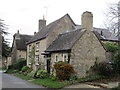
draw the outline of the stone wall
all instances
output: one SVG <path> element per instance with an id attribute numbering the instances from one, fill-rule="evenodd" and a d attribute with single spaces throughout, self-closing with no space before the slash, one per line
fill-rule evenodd
<path id="1" fill-rule="evenodd" d="M 85 76 L 87 75 L 86 73 L 90 68 L 93 64 L 94 66 L 94 63 L 97 59 L 97 61 L 101 61 L 105 60 L 105 50 L 95 35 L 91 32 L 85 32 L 85 34 L 76 42 L 71 51 L 70 63 L 74 66 L 75 71 L 77 72 L 79 77 Z"/>
<path id="2" fill-rule="evenodd" d="M 35 50 L 35 56 L 39 56 L 39 65 L 34 62 L 33 69 L 36 70 L 37 70 L 38 67 L 42 68 L 40 69 L 45 69 L 46 71 L 46 61 L 44 57 L 45 56 L 40 54 L 46 50 L 46 39 L 42 39 L 44 40 L 40 40 L 31 44 L 28 45 L 27 46 L 27 64 L 30 68 L 31 64 L 30 65 L 31 62 L 30 61 L 29 54 L 30 50 L 29 52 L 30 48 L 29 50 L 29 45 L 31 45 L 31 49 L 33 45 L 36 46 L 36 43 L 39 43 L 39 50 Z M 34 61 L 35 61 L 35 60 L 34 59 Z"/>
<path id="3" fill-rule="evenodd" d="M 51 32 L 47 38 L 47 47 L 57 38 L 59 34 L 69 31 L 73 30 L 75 25 L 74 24 L 71 20 L 67 14 L 63 19 L 62 17 L 62 20 L 58 23 L 60 24 L 57 24 L 54 28 L 53 32 Z"/>

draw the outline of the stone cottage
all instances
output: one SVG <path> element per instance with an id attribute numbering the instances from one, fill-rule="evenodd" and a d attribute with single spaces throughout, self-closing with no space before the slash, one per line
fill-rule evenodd
<path id="1" fill-rule="evenodd" d="M 27 44 L 27 65 L 31 67 L 33 67 L 34 70 L 37 70 L 39 68 L 44 69 L 49 71 L 47 67 L 48 64 L 49 66 L 49 62 L 47 62 L 44 56 L 45 55 L 42 55 L 46 49 L 50 46 L 53 41 L 57 38 L 59 34 L 64 33 L 64 32 L 73 30 L 75 28 L 75 24 L 72 20 L 68 14 L 65 15 L 59 19 L 58 19 L 55 21 L 51 23 L 46 26 L 46 20 L 42 19 L 44 20 L 39 20 L 39 30 L 30 40 Z M 31 55 L 30 54 L 32 47 L 34 47 L 35 45 L 35 56 L 34 60 L 35 59 L 34 63 L 31 62 L 33 62 L 32 60 L 34 59 L 30 58 Z"/>
<path id="2" fill-rule="evenodd" d="M 78 76 L 84 76 L 86 75 L 86 71 L 93 65 L 96 60 L 99 61 L 106 60 L 105 53 L 106 55 L 106 51 L 104 47 L 102 42 L 111 41 L 115 42 L 117 41 L 117 37 L 116 37 L 106 29 L 96 28 L 93 27 L 93 16 L 91 12 L 84 12 L 82 16 L 82 25 L 76 25 L 68 14 L 67 14 L 53 22 L 47 25 L 46 24 L 46 20 L 39 20 L 39 30 L 30 40 L 27 44 L 27 65 L 35 70 L 40 69 L 44 69 L 48 71 L 50 73 L 51 69 L 52 70 L 54 62 L 63 61 L 67 61 L 74 66 L 75 70 L 78 72 Z M 31 52 L 33 47 L 34 47 L 34 54 L 35 52 L 34 58 L 31 58 L 30 55 L 31 55 L 30 52 Z"/>
<path id="3" fill-rule="evenodd" d="M 94 30 L 93 32 L 93 16 L 91 12 L 84 12 L 82 16 L 82 23 L 81 28 L 77 29 L 75 29 L 71 31 L 64 33 L 60 34 L 56 40 L 52 42 L 52 44 L 47 48 L 45 52 L 49 54 L 50 55 L 45 54 L 48 56 L 50 56 L 51 63 L 51 67 L 53 67 L 53 65 L 55 62 L 62 61 L 66 61 L 73 65 L 73 66 L 76 72 L 77 70 L 78 76 L 86 76 L 86 73 L 95 62 L 96 60 L 100 62 L 101 61 L 106 60 L 106 59 L 105 55 L 106 51 L 103 45 L 100 40 L 97 36 L 95 32 Z"/>
<path id="4" fill-rule="evenodd" d="M 8 61 L 12 64 L 16 63 L 19 58 L 23 58 L 28 59 L 26 58 L 27 54 L 26 56 L 27 47 L 26 44 L 30 39 L 32 36 L 31 35 L 27 35 L 21 34 L 19 33 L 19 29 L 18 31 L 15 35 L 14 33 L 13 39 L 12 50 L 11 57 L 11 61 L 12 62 Z"/>

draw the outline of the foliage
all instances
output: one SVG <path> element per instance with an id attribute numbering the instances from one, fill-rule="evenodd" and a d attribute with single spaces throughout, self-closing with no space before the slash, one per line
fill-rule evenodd
<path id="1" fill-rule="evenodd" d="M 114 70 L 112 66 L 112 65 L 109 64 L 109 63 L 102 61 L 104 62 L 97 63 L 96 61 L 95 63 L 91 68 L 92 71 L 96 74 L 106 76 L 110 76 L 114 74 Z"/>
<path id="2" fill-rule="evenodd" d="M 115 53 L 113 52 L 115 52 L 119 50 L 120 50 L 120 49 L 117 45 L 110 43 L 106 43 L 105 46 L 107 50 L 107 51 Z"/>
<path id="3" fill-rule="evenodd" d="M 33 78 L 34 77 L 35 71 L 33 69 L 31 72 L 27 74 L 27 76 Z"/>
<path id="4" fill-rule="evenodd" d="M 73 80 L 77 80 L 78 78 L 76 74 L 73 74 L 71 75 L 69 80 L 72 81 Z"/>
<path id="5" fill-rule="evenodd" d="M 71 75 L 71 74 L 75 73 L 74 68 L 73 70 L 73 66 L 66 62 L 64 62 L 60 61 L 56 63 L 55 62 L 54 67 L 56 71 L 56 76 L 61 80 L 69 80 L 69 79 Z"/>
<path id="6" fill-rule="evenodd" d="M 21 58 L 16 61 L 18 61 L 15 65 L 15 69 L 18 69 L 20 71 L 24 65 L 25 67 L 26 65 L 26 60 L 23 58 Z"/>
<path id="7" fill-rule="evenodd" d="M 55 76 L 52 76 L 51 80 L 54 81 L 60 80 L 59 79 L 59 78 Z"/>
<path id="8" fill-rule="evenodd" d="M 30 52 L 29 53 L 29 57 L 31 61 L 31 67 L 35 62 L 34 63 L 35 59 L 35 46 L 33 45 Z"/>
<path id="9" fill-rule="evenodd" d="M 10 52 L 10 48 L 7 41 L 5 40 L 4 35 L 5 35 L 9 34 L 6 32 L 6 28 L 7 29 L 5 24 L 2 22 L 5 21 L 0 19 L 0 45 L 3 47 L 0 48 L 2 51 L 2 56 L 6 57 L 9 56 Z"/>
<path id="10" fill-rule="evenodd" d="M 47 71 L 43 70 L 40 70 L 38 71 L 36 76 L 42 79 L 47 78 L 49 77 L 49 73 L 48 75 Z"/>
<path id="11" fill-rule="evenodd" d="M 19 72 L 22 68 L 22 67 L 26 65 L 26 60 L 24 58 L 20 58 L 16 64 L 10 65 L 8 67 L 7 71 L 5 72 L 9 73 L 9 71 L 18 70 Z"/>
<path id="12" fill-rule="evenodd" d="M 22 68 L 22 72 L 25 72 L 30 69 L 28 66 L 23 66 Z"/>
<path id="13" fill-rule="evenodd" d="M 10 74 L 19 72 L 19 70 L 10 69 L 6 71 L 6 73 L 10 73 Z"/>
<path id="14" fill-rule="evenodd" d="M 114 55 L 113 64 L 114 62 L 114 67 L 116 71 L 116 72 L 120 74 L 120 50 L 118 53 Z"/>

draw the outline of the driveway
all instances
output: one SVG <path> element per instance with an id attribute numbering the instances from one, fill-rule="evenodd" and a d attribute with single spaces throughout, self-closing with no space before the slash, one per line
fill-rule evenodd
<path id="1" fill-rule="evenodd" d="M 0 71 L 0 74 L 2 74 L 2 78 L 0 76 L 0 79 L 2 79 L 2 84 L 2 88 L 45 88 L 45 87 L 33 84 L 27 81 L 21 79 L 12 75 L 4 73 Z"/>

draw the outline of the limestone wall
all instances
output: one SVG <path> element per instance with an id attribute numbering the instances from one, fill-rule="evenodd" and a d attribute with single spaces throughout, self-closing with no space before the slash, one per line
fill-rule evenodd
<path id="1" fill-rule="evenodd" d="M 38 41 L 28 45 L 27 46 L 27 65 L 30 66 L 31 66 L 30 57 L 29 56 L 30 48 L 29 50 L 30 47 L 29 46 L 31 45 L 31 49 L 33 45 L 36 47 L 36 43 L 39 43 L 39 50 L 36 50 L 35 48 L 35 56 L 39 56 L 39 64 L 37 64 L 36 65 L 35 60 L 34 58 L 34 63 L 33 67 L 34 71 L 35 69 L 36 71 L 39 66 L 41 69 L 45 69 L 46 71 L 46 61 L 43 55 L 40 54 L 46 50 L 46 39 L 44 39 L 39 41 Z"/>
<path id="2" fill-rule="evenodd" d="M 94 65 L 94 63 L 97 59 L 97 61 L 101 61 L 105 60 L 105 49 L 104 49 L 99 41 L 95 35 L 91 32 L 85 32 L 85 34 L 76 42 L 71 51 L 70 63 L 74 66 L 74 68 L 77 72 L 79 77 L 86 76 L 86 72 L 89 70 L 92 65 Z"/>

